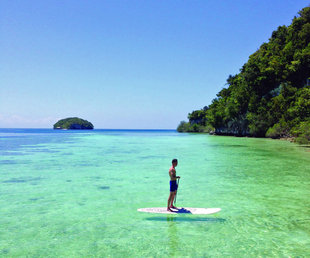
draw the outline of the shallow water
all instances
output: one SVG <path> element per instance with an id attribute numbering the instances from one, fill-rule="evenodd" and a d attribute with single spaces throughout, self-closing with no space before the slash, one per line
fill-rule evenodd
<path id="1" fill-rule="evenodd" d="M 59 131 L 36 129 L 0 129 L 0 256 L 74 257 L 97 256 L 135 257 L 150 256 L 215 256 L 248 257 L 267 256 L 286 257 L 307 256 L 310 252 L 310 150 L 288 142 L 265 139 L 222 137 L 197 134 L 179 134 L 173 131 L 116 131 L 110 130 L 78 131 Z M 137 208 L 166 206 L 169 190 L 168 170 L 174 157 L 179 159 L 177 174 L 181 176 L 177 202 L 177 206 L 194 207 L 220 207 L 223 211 L 213 215 L 203 216 L 183 214 L 175 215 L 146 214 L 137 212 Z"/>

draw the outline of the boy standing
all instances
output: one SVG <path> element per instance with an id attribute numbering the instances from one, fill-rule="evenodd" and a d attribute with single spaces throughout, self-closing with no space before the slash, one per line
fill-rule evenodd
<path id="1" fill-rule="evenodd" d="M 178 164 L 177 158 L 172 160 L 172 165 L 169 170 L 170 182 L 170 192 L 168 200 L 167 209 L 167 211 L 169 211 L 173 212 L 174 211 L 170 209 L 172 208 L 177 209 L 174 205 L 173 207 L 173 202 L 176 195 L 178 186 L 176 180 L 176 179 L 180 178 L 180 176 L 176 176 L 176 172 L 175 168 Z"/>

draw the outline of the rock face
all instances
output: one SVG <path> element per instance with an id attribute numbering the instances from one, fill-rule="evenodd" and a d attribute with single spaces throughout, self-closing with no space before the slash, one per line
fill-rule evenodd
<path id="1" fill-rule="evenodd" d="M 86 120 L 76 117 L 71 117 L 73 118 L 68 118 L 59 120 L 58 122 L 54 124 L 53 128 L 56 129 L 61 129 L 78 130 L 87 130 L 94 129 L 94 128 L 93 124 Z"/>

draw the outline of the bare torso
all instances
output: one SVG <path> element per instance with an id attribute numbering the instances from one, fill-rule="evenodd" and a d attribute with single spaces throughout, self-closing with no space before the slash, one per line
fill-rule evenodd
<path id="1" fill-rule="evenodd" d="M 171 182 L 172 181 L 176 181 L 177 177 L 176 179 L 176 171 L 174 167 L 172 166 L 169 170 L 169 174 Z"/>

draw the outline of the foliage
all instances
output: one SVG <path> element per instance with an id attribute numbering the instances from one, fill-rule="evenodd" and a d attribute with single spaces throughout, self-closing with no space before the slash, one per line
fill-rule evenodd
<path id="1" fill-rule="evenodd" d="M 300 124 L 294 127 L 291 131 L 292 135 L 296 137 L 295 140 L 297 142 L 301 144 L 309 144 L 310 142 L 310 120 L 302 122 Z"/>
<path id="2" fill-rule="evenodd" d="M 68 118 L 60 120 L 56 123 L 54 124 L 53 128 L 56 129 L 92 129 L 94 128 L 93 124 L 87 121 L 77 117 L 71 117 L 73 118 Z"/>
<path id="3" fill-rule="evenodd" d="M 188 115 L 189 123 L 183 122 L 180 130 L 189 132 L 193 131 L 197 132 L 206 127 L 214 128 L 215 133 L 244 136 L 269 137 L 276 138 L 293 136 L 291 129 L 310 119 L 310 5 L 299 12 L 299 16 L 294 18 L 290 26 L 280 26 L 272 33 L 271 37 L 267 43 L 263 43 L 257 51 L 251 55 L 238 74 L 229 76 L 227 80 L 227 88 L 223 88 L 209 106 L 204 107 L 203 109 L 194 111 Z"/>
<path id="4" fill-rule="evenodd" d="M 214 128 L 209 125 L 205 126 L 194 123 L 191 125 L 189 122 L 181 121 L 178 127 L 177 126 L 177 131 L 180 132 L 196 132 L 205 133 L 209 133 L 215 130 L 214 129 Z"/>
<path id="5" fill-rule="evenodd" d="M 207 120 L 206 115 L 206 110 L 202 109 L 203 110 L 199 110 L 193 111 L 194 112 L 188 114 L 188 117 L 190 124 L 196 124 L 205 125 Z"/>
<path id="6" fill-rule="evenodd" d="M 279 123 L 274 124 L 273 127 L 270 127 L 267 132 L 266 135 L 267 137 L 274 138 L 280 138 L 289 137 L 290 135 L 290 130 L 289 125 L 284 121 L 286 120 L 281 119 Z"/>
<path id="7" fill-rule="evenodd" d="M 190 124 L 188 122 L 182 121 L 181 121 L 177 128 L 177 131 L 180 132 L 188 132 L 189 130 Z"/>

